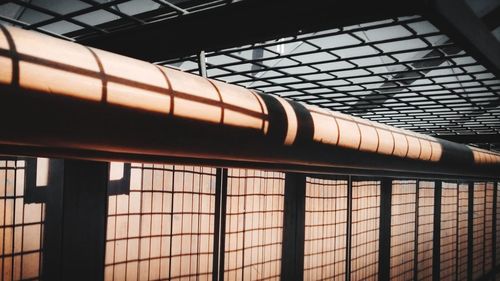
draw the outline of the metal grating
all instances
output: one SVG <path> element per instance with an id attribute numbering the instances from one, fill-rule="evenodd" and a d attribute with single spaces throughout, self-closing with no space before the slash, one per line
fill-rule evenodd
<path id="1" fill-rule="evenodd" d="M 378 275 L 379 238 L 380 210 L 380 192 L 381 186 L 380 181 L 352 181 L 352 222 L 351 245 L 351 280 L 378 280 Z"/>
<path id="2" fill-rule="evenodd" d="M 130 194 L 109 196 L 105 268 L 105 280 L 183 280 L 188 279 L 211 280 L 212 273 L 215 208 L 215 168 L 143 164 L 132 164 Z"/>
<path id="3" fill-rule="evenodd" d="M 432 280 L 433 240 L 434 209 L 434 190 L 435 186 L 434 182 L 424 181 L 419 181 L 418 200 L 418 234 L 417 238 L 418 240 L 417 277 L 416 275 L 417 280 Z"/>
<path id="4" fill-rule="evenodd" d="M 306 193 L 305 206 L 306 210 L 305 219 L 304 270 L 304 280 L 344 280 L 346 272 L 346 248 L 347 218 L 348 214 L 347 205 L 348 198 L 347 192 L 348 184 L 346 180 L 329 180 L 313 178 L 308 177 L 306 181 Z"/>
<path id="5" fill-rule="evenodd" d="M 428 21 L 420 16 L 410 16 L 328 30 L 213 52 L 206 54 L 209 77 L 243 86 L 252 89 L 335 110 L 406 129 L 433 135 L 478 134 L 496 134 L 500 132 L 500 96 L 500 80 L 497 78 Z M 199 71 L 194 57 L 171 60 L 160 63 L 195 73 Z"/>
<path id="6" fill-rule="evenodd" d="M 392 195 L 391 218 L 391 238 L 390 261 L 390 276 L 391 280 L 414 280 L 414 255 L 416 219 L 415 215 L 416 205 L 416 180 L 396 180 L 392 182 Z"/>
<path id="7" fill-rule="evenodd" d="M 284 196 L 284 173 L 239 169 L 228 169 L 225 242 L 224 280 L 279 280 L 281 272 L 281 253 L 283 226 Z"/>
<path id="8" fill-rule="evenodd" d="M 217 0 L 107 0 L 68 0 L 60 1 L 42 0 L 34 1 L 11 0 L 0 3 L 0 23 L 7 23 L 72 41 L 100 35 L 105 35 L 118 30 L 127 29 L 177 17 L 184 15 L 231 4 L 235 1 Z"/>
<path id="9" fill-rule="evenodd" d="M 24 196 L 25 180 L 25 161 L 14 158 L 0 158 L 0 211 L 2 214 L 0 216 L 0 280 L 39 280 L 41 277 L 41 269 L 43 246 L 43 233 L 46 207 L 44 203 L 38 203 L 26 204 Z"/>
<path id="10" fill-rule="evenodd" d="M 458 244 L 457 242 L 458 196 L 458 185 L 454 183 L 443 182 L 442 186 L 441 209 L 441 221 L 440 228 L 441 226 L 440 259 L 440 280 L 455 280 L 457 272 L 457 248 Z"/>

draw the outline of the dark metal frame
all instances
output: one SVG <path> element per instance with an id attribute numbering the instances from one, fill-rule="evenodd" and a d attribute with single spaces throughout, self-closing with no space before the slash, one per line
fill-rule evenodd
<path id="1" fill-rule="evenodd" d="M 290 173 L 286 173 L 285 186 L 283 238 L 281 270 L 281 280 L 295 280 L 299 281 L 303 280 L 304 256 L 305 207 L 306 185 L 306 176 L 302 174 Z"/>
<path id="2" fill-rule="evenodd" d="M 473 230 L 474 208 L 474 184 L 473 182 L 469 182 L 468 207 L 468 222 L 469 220 L 468 228 L 468 252 L 467 275 L 467 280 L 472 280 L 473 276 L 473 238 L 472 240 L 473 234 Z"/>
<path id="3" fill-rule="evenodd" d="M 379 243 L 379 249 L 378 280 L 390 280 L 390 263 L 391 235 L 392 195 L 392 179 L 386 178 L 381 181 L 380 211 Z"/>
<path id="4" fill-rule="evenodd" d="M 433 233 L 433 271 L 432 275 L 433 281 L 437 281 L 440 280 L 440 258 L 441 222 L 441 203 L 442 185 L 442 181 L 435 181 L 434 205 L 434 219 L 433 224 L 434 222 Z"/>
<path id="5" fill-rule="evenodd" d="M 224 275 L 225 241 L 226 214 L 227 186 L 228 172 L 226 168 L 217 168 L 216 175 L 216 193 L 215 202 L 216 206 L 214 230 L 214 241 L 212 281 L 224 281 Z"/>

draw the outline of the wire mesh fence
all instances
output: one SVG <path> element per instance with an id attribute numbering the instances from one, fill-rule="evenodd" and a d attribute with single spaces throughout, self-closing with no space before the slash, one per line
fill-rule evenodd
<path id="1" fill-rule="evenodd" d="M 43 252 L 43 234 L 46 206 L 44 203 L 25 203 L 25 177 L 26 161 L 14 158 L 0 158 L 0 280 L 38 280 L 41 276 Z"/>
<path id="2" fill-rule="evenodd" d="M 108 194 L 108 204 L 104 280 L 212 280 L 219 254 L 225 256 L 222 274 L 225 280 L 279 280 L 281 276 L 282 242 L 285 235 L 283 227 L 285 198 L 285 173 L 244 169 L 228 169 L 225 213 L 219 214 L 216 197 L 220 195 L 217 168 L 150 164 L 131 164 L 130 190 L 119 194 L 113 193 Z M 349 275 L 351 280 L 378 280 L 380 258 L 389 259 L 391 280 L 432 280 L 434 225 L 440 223 L 439 275 L 441 280 L 467 280 L 469 265 L 475 280 L 491 273 L 496 269 L 499 242 L 494 224 L 498 219 L 498 184 L 491 182 L 477 182 L 473 184 L 447 181 L 442 183 L 440 203 L 440 221 L 435 221 L 435 182 L 420 180 L 392 180 L 390 256 L 381 258 L 379 251 L 380 223 L 381 182 L 377 180 L 316 177 L 312 175 L 305 177 L 304 265 L 302 273 L 305 280 L 344 280 Z M 22 158 L 1 158 L 0 163 L 0 233 L 1 280 L 39 280 L 43 277 L 44 263 L 44 238 L 47 206 L 42 200 L 36 204 L 26 196 L 26 179 L 28 166 Z M 224 238 L 224 253 L 216 252 L 214 242 L 221 234 Z M 216 216 L 225 216 L 225 228 L 219 234 L 216 225 Z"/>

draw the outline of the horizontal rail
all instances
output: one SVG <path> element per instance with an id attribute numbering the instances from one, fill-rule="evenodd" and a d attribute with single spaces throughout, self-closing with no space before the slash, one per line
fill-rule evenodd
<path id="1" fill-rule="evenodd" d="M 15 28 L 0 26 L 0 117 L 3 122 L 0 134 L 0 151 L 4 153 L 29 151 L 58 157 L 69 157 L 61 151 L 78 151 L 80 155 L 72 157 L 109 160 L 109 155 L 119 155 L 127 160 L 135 160 L 139 158 L 164 157 L 220 161 L 252 163 L 256 166 L 275 165 L 303 167 L 311 172 L 342 168 L 375 171 L 407 172 L 425 174 L 440 174 L 477 177 L 499 177 L 500 154 L 451 142 L 277 97 L 156 65 Z"/>

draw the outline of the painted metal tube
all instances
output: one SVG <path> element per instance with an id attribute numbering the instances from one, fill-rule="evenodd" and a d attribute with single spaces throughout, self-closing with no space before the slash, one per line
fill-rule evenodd
<path id="1" fill-rule="evenodd" d="M 56 151 L 72 151 L 83 158 L 107 160 L 113 155 L 121 155 L 122 160 L 136 160 L 141 157 L 169 157 L 212 161 L 243 162 L 258 165 L 273 164 L 307 167 L 304 170 L 325 172 L 330 168 L 338 168 L 474 176 L 499 177 L 500 154 L 442 140 L 370 121 L 256 92 L 247 89 L 103 51 L 20 29 L 0 26 L 0 117 L 2 121 L 0 132 L 0 144 L 5 152 L 36 151 L 41 154 L 64 157 L 71 154 Z"/>

